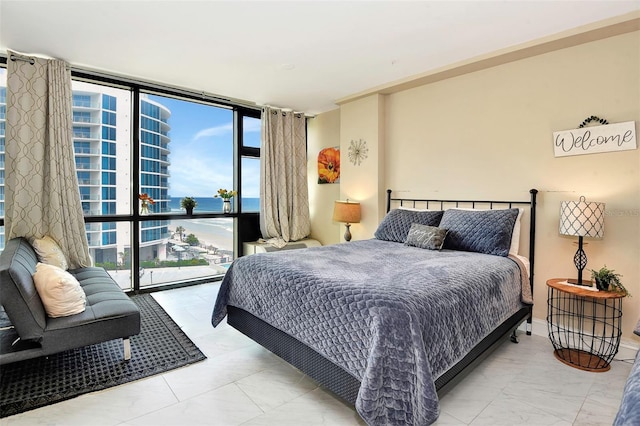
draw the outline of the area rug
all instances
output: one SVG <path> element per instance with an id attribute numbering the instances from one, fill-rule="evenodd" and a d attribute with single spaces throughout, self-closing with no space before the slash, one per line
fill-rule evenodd
<path id="1" fill-rule="evenodd" d="M 153 298 L 150 294 L 133 295 L 131 299 L 139 306 L 141 313 L 141 334 L 131 337 L 132 358 L 128 361 L 123 360 L 122 341 L 118 339 L 45 357 L 22 361 L 0 366 L 0 418 L 9 416 L 93 392 L 161 373 L 203 360 L 205 356 Z"/>

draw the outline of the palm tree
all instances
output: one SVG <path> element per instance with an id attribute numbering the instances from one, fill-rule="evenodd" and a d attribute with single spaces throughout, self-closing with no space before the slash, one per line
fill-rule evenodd
<path id="1" fill-rule="evenodd" d="M 177 226 L 174 235 L 177 233 L 180 237 L 180 241 L 182 241 L 182 237 L 184 232 L 185 232 L 185 228 L 181 226 Z"/>

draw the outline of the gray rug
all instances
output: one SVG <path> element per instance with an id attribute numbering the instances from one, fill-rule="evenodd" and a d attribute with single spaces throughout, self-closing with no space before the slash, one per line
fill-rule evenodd
<path id="1" fill-rule="evenodd" d="M 122 344 L 120 339 L 72 350 L 49 356 L 4 365 L 0 367 L 0 418 L 9 416 L 72 398 L 87 393 L 104 389 L 157 374 L 200 361 L 207 358 L 182 331 L 150 294 L 133 295 L 131 299 L 139 306 L 141 313 L 141 334 L 131 337 L 132 358 L 127 362 L 122 359 Z"/>

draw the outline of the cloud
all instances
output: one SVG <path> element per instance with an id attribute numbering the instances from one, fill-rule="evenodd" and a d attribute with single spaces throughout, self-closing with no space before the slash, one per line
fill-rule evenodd
<path id="1" fill-rule="evenodd" d="M 170 188 L 169 193 L 173 196 L 180 196 L 213 197 L 218 188 L 223 187 L 231 187 L 233 176 L 232 164 L 227 160 L 212 155 L 208 156 L 204 155 L 200 152 L 181 151 L 172 155 L 170 170 Z"/>
<path id="2" fill-rule="evenodd" d="M 208 128 L 201 130 L 194 136 L 193 140 L 197 140 L 202 138 L 218 136 L 233 132 L 233 122 L 221 125 Z"/>
<path id="3" fill-rule="evenodd" d="M 222 125 L 206 128 L 198 132 L 193 138 L 194 141 L 203 138 L 219 136 L 228 134 L 233 132 L 233 122 L 222 124 Z M 261 132 L 261 121 L 258 119 L 249 119 L 243 121 L 243 132 Z"/>

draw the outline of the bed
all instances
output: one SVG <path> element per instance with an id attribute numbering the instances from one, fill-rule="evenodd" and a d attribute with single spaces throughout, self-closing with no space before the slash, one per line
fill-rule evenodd
<path id="1" fill-rule="evenodd" d="M 433 423 L 439 416 L 438 395 L 456 383 L 506 337 L 515 335 L 516 328 L 527 320 L 526 331 L 530 335 L 533 290 L 536 190 L 531 190 L 529 201 L 481 201 L 396 198 L 387 190 L 387 213 L 372 239 L 299 250 L 256 254 L 236 259 L 223 279 L 212 315 L 212 324 L 216 326 L 227 316 L 228 323 L 304 372 L 351 404 L 368 424 L 424 425 Z M 529 224 L 527 259 L 516 253 L 521 245 L 519 233 L 525 216 Z"/>

